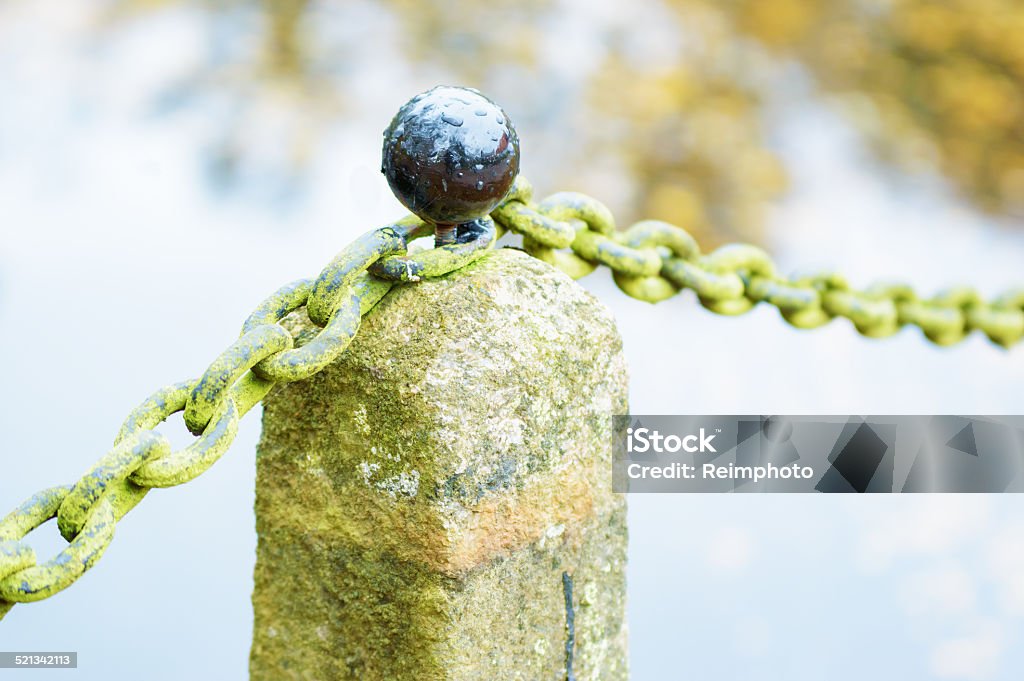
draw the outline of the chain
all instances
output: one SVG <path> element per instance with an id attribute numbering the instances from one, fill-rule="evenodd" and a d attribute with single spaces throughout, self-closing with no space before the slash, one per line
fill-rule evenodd
<path id="1" fill-rule="evenodd" d="M 491 219 L 477 221 L 474 231 L 455 244 L 407 255 L 410 241 L 433 233 L 433 227 L 412 216 L 364 235 L 339 253 L 315 280 L 303 279 L 286 285 L 264 300 L 244 322 L 239 338 L 219 355 L 200 378 L 173 384 L 155 392 L 131 412 L 117 434 L 112 448 L 74 484 L 52 487 L 34 495 L 0 521 L 0 620 L 15 603 L 43 600 L 71 585 L 100 558 L 112 539 L 116 523 L 142 500 L 150 489 L 180 485 L 202 474 L 224 454 L 236 436 L 239 420 L 277 384 L 307 379 L 338 359 L 356 333 L 362 319 L 397 282 L 442 276 L 486 254 L 496 241 L 496 227 Z M 48 561 L 38 565 L 33 549 L 23 541 L 27 534 L 53 518 L 69 545 Z M 177 412 L 183 412 L 185 424 L 197 438 L 189 446 L 174 452 L 167 438 L 153 429 Z M 278 322 L 302 306 L 320 330 L 314 337 L 298 341 Z"/>
<path id="2" fill-rule="evenodd" d="M 117 522 L 141 501 L 150 489 L 177 486 L 198 477 L 222 456 L 234 440 L 240 419 L 278 384 L 307 379 L 340 358 L 366 315 L 396 284 L 443 276 L 483 256 L 505 231 L 521 234 L 525 251 L 578 279 L 592 272 L 600 263 L 609 267 L 618 286 L 631 297 L 655 303 L 692 288 L 703 307 L 720 314 L 737 315 L 764 301 L 778 308 L 784 319 L 797 328 L 815 328 L 843 316 L 864 336 L 888 337 L 907 325 L 916 325 L 932 342 L 949 346 L 977 329 L 1005 348 L 1024 337 L 1024 289 L 985 302 L 971 289 L 959 288 L 922 300 L 906 285 L 879 285 L 860 291 L 852 289 L 840 275 L 828 273 L 788 278 L 779 276 L 768 253 L 751 245 L 729 244 L 704 255 L 686 230 L 660 221 L 644 220 L 619 233 L 605 205 L 583 194 L 562 192 L 534 204 L 530 184 L 520 177 L 504 203 L 460 233 L 458 243 L 409 254 L 410 241 L 433 234 L 434 227 L 413 216 L 363 235 L 338 254 L 315 280 L 304 279 L 287 284 L 262 302 L 244 322 L 239 338 L 215 359 L 200 378 L 170 385 L 152 394 L 129 414 L 108 452 L 75 483 L 41 490 L 0 521 L 0 620 L 15 603 L 43 600 L 71 585 L 100 558 L 112 539 Z M 46 563 L 38 564 L 33 550 L 23 540 L 27 534 L 53 518 L 69 545 Z M 177 452 L 155 428 L 178 411 L 197 440 Z M 296 340 L 279 322 L 302 307 L 320 330 L 314 337 Z"/>
<path id="3" fill-rule="evenodd" d="M 918 326 L 929 341 L 942 346 L 956 344 L 978 329 L 996 344 L 1009 348 L 1024 338 L 1024 289 L 1010 291 L 987 302 L 972 288 L 958 287 L 923 299 L 907 284 L 878 284 L 862 290 L 852 289 L 843 276 L 830 271 L 791 277 L 779 275 L 770 256 L 760 248 L 744 244 L 728 244 L 704 255 L 691 235 L 680 227 L 654 220 L 641 221 L 622 231 L 617 231 L 613 217 L 605 206 L 589 196 L 569 192 L 557 193 L 534 204 L 530 184 L 518 177 L 507 201 L 491 214 L 501 229 L 523 235 L 523 250 L 578 279 L 592 272 L 600 263 L 609 267 L 619 288 L 633 298 L 654 303 L 670 298 L 684 289 L 693 289 L 701 305 L 717 314 L 734 315 L 746 312 L 762 301 L 776 307 L 788 323 L 803 330 L 820 327 L 838 316 L 850 320 L 861 335 L 876 338 L 889 337 L 908 325 Z"/>

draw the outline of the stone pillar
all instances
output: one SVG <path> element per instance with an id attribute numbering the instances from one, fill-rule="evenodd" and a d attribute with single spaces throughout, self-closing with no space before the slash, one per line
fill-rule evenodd
<path id="1" fill-rule="evenodd" d="M 627 412 L 627 378 L 621 343 L 611 314 L 598 300 L 560 272 L 516 250 L 501 249 L 447 278 L 395 288 L 366 318 L 344 358 L 308 381 L 277 387 L 266 400 L 258 459 L 256 514 L 259 539 L 254 592 L 255 627 L 250 666 L 252 680 L 343 679 L 402 681 L 619 680 L 628 678 L 624 609 L 626 545 L 625 499 L 611 491 L 612 414 Z M 288 319 L 294 325 L 310 324 L 301 311 Z"/>

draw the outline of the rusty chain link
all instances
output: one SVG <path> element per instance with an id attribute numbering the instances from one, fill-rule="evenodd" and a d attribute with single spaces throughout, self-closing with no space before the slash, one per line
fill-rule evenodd
<path id="1" fill-rule="evenodd" d="M 534 204 L 530 184 L 519 177 L 505 201 L 487 218 L 479 219 L 453 244 L 408 254 L 410 241 L 433 234 L 434 227 L 413 216 L 365 234 L 339 253 L 316 279 L 290 282 L 263 301 L 245 321 L 239 338 L 212 362 L 201 377 L 159 389 L 130 413 L 115 438 L 113 447 L 74 484 L 50 488 L 34 495 L 0 521 L 0 620 L 15 603 L 42 600 L 69 586 L 99 559 L 112 539 L 116 523 L 153 488 L 174 486 L 190 481 L 212 466 L 227 451 L 237 432 L 239 420 L 277 384 L 307 379 L 338 359 L 357 332 L 362 318 L 398 283 L 442 276 L 482 257 L 505 231 L 522 235 L 524 251 L 579 279 L 603 264 L 611 268 L 617 286 L 633 298 L 656 303 L 691 288 L 704 308 L 723 315 L 743 314 L 762 301 L 776 307 L 787 322 L 798 328 L 816 328 L 842 316 L 866 337 L 887 337 L 909 324 L 916 326 L 934 343 L 950 346 L 978 329 L 1000 346 L 1010 347 L 1024 338 L 1024 288 L 985 302 L 973 289 L 957 288 L 923 300 L 907 285 L 879 285 L 856 291 L 837 273 L 781 277 L 767 253 L 752 245 L 732 244 L 703 255 L 693 237 L 680 227 L 654 220 L 640 221 L 624 231 L 617 231 L 613 216 L 603 204 L 583 194 L 562 191 Z M 54 517 L 69 546 L 42 565 L 23 539 L 30 532 Z M 178 411 L 197 440 L 177 452 L 155 428 Z M 303 307 L 320 330 L 314 337 L 298 341 L 278 322 Z"/>

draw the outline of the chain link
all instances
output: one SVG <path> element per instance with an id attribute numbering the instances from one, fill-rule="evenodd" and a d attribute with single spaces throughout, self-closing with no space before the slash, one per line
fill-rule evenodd
<path id="1" fill-rule="evenodd" d="M 742 314 L 762 302 L 776 307 L 787 322 L 801 329 L 817 328 L 840 316 L 849 320 L 860 334 L 877 338 L 891 336 L 907 325 L 916 325 L 931 342 L 950 346 L 977 329 L 1005 348 L 1024 338 L 1024 288 L 986 302 L 971 288 L 955 288 L 924 300 L 903 284 L 876 285 L 863 290 L 852 289 L 841 275 L 830 272 L 790 277 L 780 276 L 770 256 L 755 245 L 731 244 L 703 255 L 695 239 L 682 228 L 657 220 L 645 220 L 617 232 L 613 216 L 601 202 L 582 194 L 562 191 L 534 204 L 530 183 L 519 177 L 505 202 L 490 215 L 460 228 L 458 243 L 408 254 L 410 242 L 433 233 L 432 226 L 413 216 L 365 234 L 339 253 L 315 280 L 303 279 L 286 285 L 264 300 L 245 321 L 239 338 L 220 354 L 199 378 L 170 385 L 152 394 L 130 413 L 118 433 L 112 448 L 74 484 L 54 487 L 34 495 L 0 521 L 0 620 L 15 603 L 42 600 L 69 586 L 98 560 L 112 539 L 116 523 L 153 488 L 177 486 L 202 474 L 228 450 L 237 432 L 239 420 L 279 384 L 307 379 L 339 359 L 357 332 L 362 319 L 396 284 L 446 275 L 483 256 L 505 231 L 521 234 L 525 251 L 578 279 L 604 265 L 612 269 L 614 281 L 628 296 L 656 303 L 691 288 L 702 306 L 722 315 Z M 24 536 L 53 518 L 69 546 L 41 565 Z M 197 440 L 177 452 L 155 428 L 178 411 Z M 302 307 L 321 330 L 311 337 L 294 338 L 279 322 Z"/>

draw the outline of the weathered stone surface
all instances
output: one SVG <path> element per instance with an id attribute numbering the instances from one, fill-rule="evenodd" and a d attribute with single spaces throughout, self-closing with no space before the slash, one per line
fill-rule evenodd
<path id="1" fill-rule="evenodd" d="M 567 633 L 563 573 L 570 575 L 575 633 L 572 670 L 577 680 L 627 678 L 624 611 L 626 530 L 624 497 L 611 493 L 611 414 L 626 413 L 627 380 L 620 339 L 610 313 L 596 299 L 558 271 L 519 252 L 505 248 L 442 280 L 422 282 L 395 290 L 368 315 L 344 358 L 308 381 L 280 386 L 265 401 L 264 430 L 259 449 L 256 511 L 259 540 L 254 597 L 255 625 L 251 665 L 252 679 L 377 679 L 400 680 L 565 679 Z"/>

